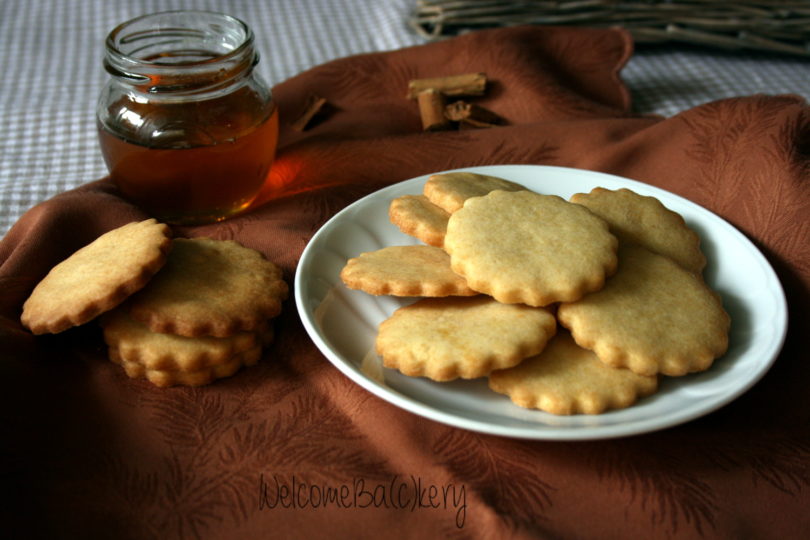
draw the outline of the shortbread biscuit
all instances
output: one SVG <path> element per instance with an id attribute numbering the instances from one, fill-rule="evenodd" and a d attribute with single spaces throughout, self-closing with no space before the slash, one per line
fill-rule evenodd
<path id="1" fill-rule="evenodd" d="M 407 246 L 389 246 L 376 251 L 367 252 L 349 260 L 340 273 L 341 280 L 350 288 L 376 295 L 441 297 L 448 296 L 471 296 L 480 294 L 467 286 L 466 281 L 450 269 L 450 258 L 441 248 L 424 245 L 409 245 Z"/>
<path id="2" fill-rule="evenodd" d="M 449 172 L 431 175 L 423 187 L 423 193 L 429 201 L 451 214 L 461 208 L 467 199 L 485 195 L 495 190 L 512 191 L 521 191 L 527 189 L 519 184 L 497 177 L 467 172 Z"/>
<path id="3" fill-rule="evenodd" d="M 528 191 L 493 191 L 487 195 L 468 199 L 464 206 L 450 216 L 444 248 L 451 256 L 451 268 L 466 279 L 472 289 L 485 293 L 504 303 L 523 303 L 533 306 L 542 306 L 561 301 L 572 301 L 603 286 L 605 278 L 615 271 L 617 240 L 609 231 L 607 223 L 582 206 L 568 202 L 554 195 L 543 195 Z"/>
<path id="4" fill-rule="evenodd" d="M 58 333 L 91 320 L 100 314 L 113 308 L 144 286 L 164 264 L 171 246 L 170 230 L 167 226 L 152 219 L 139 222 L 133 222 L 105 233 L 51 269 L 47 276 L 36 286 L 24 305 L 21 322 L 35 334 Z"/>
<path id="5" fill-rule="evenodd" d="M 393 200 L 389 207 L 389 220 L 404 233 L 432 246 L 442 247 L 449 217 L 449 213 L 432 203 L 423 195 L 404 195 Z"/>
<path id="6" fill-rule="evenodd" d="M 723 308 L 720 298 L 699 276 L 685 269 L 670 259 L 634 244 L 623 244 L 619 251 L 619 269 L 600 291 L 589 294 L 577 301 L 560 304 L 557 315 L 560 323 L 571 331 L 576 342 L 581 346 L 594 351 L 600 360 L 613 367 L 625 367 L 641 375 L 661 374 L 675 376 L 708 369 L 716 358 L 724 354 L 728 345 L 729 317 Z"/>
<path id="7" fill-rule="evenodd" d="M 502 369 L 513 366 L 525 358 L 539 353 L 556 330 L 556 322 L 553 315 L 545 309 L 516 304 L 502 304 L 487 296 L 467 298 L 427 298 L 399 309 L 388 319 L 381 323 L 376 340 L 376 351 L 382 358 L 384 367 L 396 369 L 408 376 L 422 376 L 438 381 L 446 381 L 458 378 L 469 379 L 485 376 L 495 369 Z"/>
<path id="8" fill-rule="evenodd" d="M 585 206 L 608 223 L 611 231 L 621 242 L 631 242 L 636 243 L 652 251 L 669 257 L 688 270 L 700 274 L 706 264 L 706 258 L 700 248 L 700 239 L 697 233 L 688 227 L 681 215 L 668 209 L 657 198 L 640 195 L 628 189 L 610 190 L 598 186 L 587 194 L 579 193 L 572 196 L 570 201 Z"/>
<path id="9" fill-rule="evenodd" d="M 261 357 L 262 349 L 258 346 L 242 352 L 237 353 L 221 362 L 192 371 L 188 371 L 150 368 L 139 362 L 126 360 L 122 357 L 117 349 L 110 347 L 109 356 L 111 361 L 122 366 L 128 377 L 133 378 L 143 378 L 159 387 L 167 387 L 180 385 L 191 386 L 200 386 L 210 384 L 215 380 L 232 376 L 242 367 L 248 367 L 256 364 Z"/>
<path id="10" fill-rule="evenodd" d="M 525 408 L 539 409 L 557 415 L 586 414 L 599 414 L 608 410 L 626 408 L 635 403 L 639 398 L 651 395 L 658 389 L 658 378 L 654 376 L 642 376 L 625 369 L 612 368 L 600 361 L 593 352 L 578 346 L 567 331 L 560 330 L 540 354 L 526 359 L 515 367 L 490 373 L 488 381 L 489 387 L 496 392 L 507 395 L 516 404 Z"/>
<path id="11" fill-rule="evenodd" d="M 119 308 L 104 315 L 101 319 L 105 341 L 110 348 L 116 350 L 122 361 L 139 364 L 148 370 L 192 372 L 223 363 L 235 355 L 261 345 L 263 337 L 259 332 L 239 332 L 227 337 L 187 337 L 170 334 L 153 332 L 143 324 L 131 318 L 125 310 Z"/>
<path id="12" fill-rule="evenodd" d="M 283 281 L 281 270 L 257 251 L 244 247 L 233 241 L 220 241 L 207 238 L 176 239 L 170 255 L 164 267 L 147 286 L 127 302 L 131 317 L 145 324 L 154 332 L 176 334 L 190 337 L 209 336 L 222 337 L 241 331 L 256 331 L 265 320 L 280 314 L 282 301 L 288 296 L 288 285 Z"/>

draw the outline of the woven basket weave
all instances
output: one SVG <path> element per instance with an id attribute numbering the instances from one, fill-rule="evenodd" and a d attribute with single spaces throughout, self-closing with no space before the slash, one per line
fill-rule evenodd
<path id="1" fill-rule="evenodd" d="M 503 1 L 489 0 L 417 0 L 417 5 L 410 22 L 419 33 L 431 39 L 435 39 L 469 30 L 498 26 L 510 26 L 522 24 L 555 25 L 576 25 L 596 27 L 620 26 L 630 31 L 636 41 L 642 43 L 682 42 L 735 50 L 756 50 L 810 57 L 810 1 L 744 0 L 732 3 L 707 0 L 644 1 L 640 0 L 582 0 L 560 1 L 516 0 Z"/>

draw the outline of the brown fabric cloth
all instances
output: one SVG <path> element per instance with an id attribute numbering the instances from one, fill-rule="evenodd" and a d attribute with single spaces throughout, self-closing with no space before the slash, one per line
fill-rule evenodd
<path id="1" fill-rule="evenodd" d="M 810 109 L 798 96 L 749 96 L 706 104 L 667 119 L 631 115 L 628 92 L 616 75 L 633 51 L 631 41 L 623 31 L 523 27 L 474 33 L 443 42 L 398 51 L 340 59 L 304 73 L 275 87 L 283 127 L 278 158 L 261 207 L 222 224 L 175 230 L 180 235 L 234 238 L 281 265 L 291 285 L 299 256 L 310 236 L 334 213 L 366 193 L 418 175 L 462 166 L 527 163 L 577 167 L 622 175 L 678 193 L 724 217 L 752 239 L 775 267 L 789 298 L 790 326 L 785 346 L 773 369 L 751 391 L 717 412 L 675 428 L 629 438 L 587 442 L 522 441 L 473 433 L 425 420 L 386 403 L 349 381 L 321 355 L 304 331 L 291 298 L 276 324 L 277 337 L 259 365 L 208 387 L 161 389 L 127 377 L 107 360 L 98 329 L 93 323 L 58 336 L 34 338 L 19 325 L 21 303 L 49 267 L 108 229 L 145 216 L 103 179 L 60 195 L 30 210 L 0 243 L 0 341 L 2 353 L 2 528 L 19 538 L 467 538 L 799 538 L 810 533 L 810 407 L 807 309 L 810 280 L 810 186 Z M 422 134 L 416 104 L 403 97 L 409 78 L 484 71 L 494 83 L 480 103 L 503 116 L 508 127 Z M 315 126 L 301 134 L 285 127 L 298 116 L 310 92 L 326 97 L 334 109 Z M 316 504 L 317 489 L 333 487 L 335 500 Z M 278 489 L 289 490 L 289 498 L 277 499 Z"/>

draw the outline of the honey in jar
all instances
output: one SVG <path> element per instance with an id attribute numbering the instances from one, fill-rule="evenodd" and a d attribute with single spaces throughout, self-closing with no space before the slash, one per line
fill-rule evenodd
<path id="1" fill-rule="evenodd" d="M 176 224 L 198 224 L 222 220 L 238 213 L 250 205 L 261 189 L 274 158 L 278 136 L 278 113 L 269 88 L 253 70 L 258 61 L 252 32 L 246 24 L 230 16 L 208 12 L 177 11 L 149 15 L 124 23 L 112 31 L 106 41 L 105 67 L 112 76 L 102 92 L 98 103 L 97 120 L 100 146 L 112 180 L 126 197 L 160 220 Z"/>

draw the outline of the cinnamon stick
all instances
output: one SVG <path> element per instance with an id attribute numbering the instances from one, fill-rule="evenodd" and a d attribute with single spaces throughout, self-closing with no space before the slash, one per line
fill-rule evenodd
<path id="1" fill-rule="evenodd" d="M 434 89 L 446 96 L 475 95 L 484 95 L 487 80 L 485 73 L 468 73 L 466 74 L 433 78 L 414 79 L 409 82 L 407 98 L 412 99 L 417 98 L 422 91 L 429 89 Z"/>
<path id="2" fill-rule="evenodd" d="M 445 115 L 445 100 L 443 94 L 434 88 L 429 88 L 419 93 L 417 97 L 422 125 L 424 131 L 437 131 L 445 129 L 450 126 L 450 122 Z"/>
<path id="3" fill-rule="evenodd" d="M 478 128 L 493 127 L 504 123 L 503 119 L 493 112 L 479 105 L 470 103 L 463 101 L 457 101 L 450 104 L 445 107 L 445 116 L 452 121 L 459 122 L 461 128 L 466 128 L 473 127 Z"/>
<path id="4" fill-rule="evenodd" d="M 325 98 L 312 94 L 310 94 L 307 99 L 303 113 L 290 126 L 297 131 L 304 131 L 309 125 L 315 116 L 323 109 L 327 102 Z"/>

